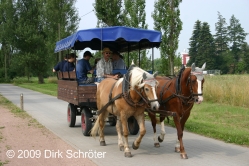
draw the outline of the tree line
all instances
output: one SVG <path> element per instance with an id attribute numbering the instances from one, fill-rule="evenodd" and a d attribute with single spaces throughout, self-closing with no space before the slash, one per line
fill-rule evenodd
<path id="1" fill-rule="evenodd" d="M 210 32 L 210 25 L 206 22 L 202 22 L 198 19 L 195 23 L 194 28 L 189 44 L 190 45 L 189 52 L 190 59 L 188 63 L 189 65 L 195 62 L 199 66 L 205 62 L 208 64 L 206 69 L 211 70 L 215 69 L 220 70 L 222 74 L 232 74 L 249 73 L 249 45 L 245 42 L 247 34 L 242 27 L 238 19 L 233 15 L 231 16 L 229 25 L 227 25 L 226 20 L 218 11 L 218 20 L 215 26 L 215 33 L 213 36 Z"/>
<path id="2" fill-rule="evenodd" d="M 38 83 L 44 83 L 44 77 L 52 76 L 52 67 L 59 61 L 60 61 L 67 52 L 59 52 L 58 56 L 54 55 L 55 42 L 76 32 L 80 21 L 77 9 L 75 6 L 76 0 L 58 0 L 54 1 L 40 0 L 0 0 L 0 11 L 2 14 L 0 17 L 0 82 L 9 81 L 16 77 L 27 76 L 25 77 L 38 76 Z M 213 69 L 217 69 L 221 68 L 228 71 L 234 66 L 234 72 L 240 70 L 245 72 L 248 55 L 248 45 L 242 43 L 245 39 L 245 34 L 239 24 L 237 19 L 234 18 L 234 26 L 229 27 L 232 31 L 237 25 L 240 29 L 232 32 L 240 31 L 241 37 L 228 38 L 238 34 L 227 33 L 223 30 L 224 20 L 221 15 L 220 21 L 222 25 L 216 25 L 222 29 L 217 32 L 216 36 L 211 36 L 208 23 L 196 22 L 190 44 L 189 54 L 191 57 L 190 62 L 196 62 L 202 64 L 205 56 L 208 68 Z M 175 54 L 178 47 L 178 38 L 183 25 L 180 19 L 180 11 L 179 6 L 182 0 L 156 0 L 154 3 L 154 11 L 150 14 L 154 20 L 154 29 L 162 32 L 162 42 L 160 48 L 161 58 L 155 60 L 155 69 L 164 75 L 174 75 L 175 66 L 181 66 L 181 56 Z M 95 27 L 118 26 L 126 26 L 147 29 L 145 6 L 146 4 L 145 0 L 96 0 L 93 5 L 96 16 L 98 20 Z M 151 57 L 147 57 L 147 51 L 141 51 L 139 59 L 138 53 L 130 53 L 130 59 L 134 59 L 136 64 L 147 70 L 151 69 Z M 100 52 L 96 52 L 96 57 L 100 56 Z M 128 60 L 126 57 L 125 61 L 129 66 Z M 229 42 L 233 40 L 232 44 Z"/>

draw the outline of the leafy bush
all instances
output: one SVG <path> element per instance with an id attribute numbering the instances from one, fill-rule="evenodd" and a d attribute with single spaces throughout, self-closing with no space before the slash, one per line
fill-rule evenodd
<path id="1" fill-rule="evenodd" d="M 34 82 L 31 77 L 29 80 L 27 77 L 16 77 L 13 79 L 13 83 L 16 84 L 30 83 L 33 83 Z"/>

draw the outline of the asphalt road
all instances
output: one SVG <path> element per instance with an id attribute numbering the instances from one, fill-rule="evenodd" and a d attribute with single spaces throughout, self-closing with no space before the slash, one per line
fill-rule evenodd
<path id="1" fill-rule="evenodd" d="M 90 137 L 86 137 L 82 135 L 80 124 L 80 117 L 77 117 L 76 123 L 76 127 L 70 128 L 67 123 L 66 117 L 67 103 L 52 96 L 46 95 L 30 90 L 7 84 L 0 84 L 0 94 L 12 102 L 20 108 L 20 94 L 23 94 L 24 98 L 24 110 L 43 125 L 66 142 L 80 151 L 78 152 L 94 152 L 95 156 L 89 158 L 98 165 L 104 166 L 117 165 L 121 166 L 124 165 L 134 166 L 141 165 L 145 166 L 164 165 L 179 166 L 177 165 L 194 166 L 198 165 L 203 166 L 249 166 L 249 148 L 243 147 L 204 137 L 193 133 L 185 132 L 183 138 L 185 149 L 188 155 L 189 159 L 185 160 L 180 158 L 179 154 L 174 152 L 174 148 L 176 139 L 176 128 L 165 127 L 166 133 L 165 139 L 160 148 L 155 148 L 153 144 L 153 133 L 151 123 L 146 122 L 147 133 L 143 139 L 140 148 L 137 150 L 131 150 L 133 157 L 131 158 L 125 158 L 123 152 L 119 151 L 117 143 L 116 128 L 107 125 L 105 131 L 107 147 L 99 146 L 98 136 L 96 139 Z M 136 136 L 129 136 L 130 147 Z M 67 152 L 63 152 L 66 156 L 63 157 L 70 157 Z M 49 149 L 55 151 L 59 151 L 59 149 Z M 158 126 L 158 131 L 160 131 L 160 127 Z M 102 155 L 97 156 L 97 153 Z"/>

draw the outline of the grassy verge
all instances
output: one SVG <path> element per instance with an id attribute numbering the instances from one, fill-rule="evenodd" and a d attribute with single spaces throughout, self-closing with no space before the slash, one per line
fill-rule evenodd
<path id="1" fill-rule="evenodd" d="M 195 105 L 193 109 L 191 110 L 191 114 L 185 126 L 185 130 L 205 136 L 221 140 L 228 143 L 232 143 L 249 147 L 249 120 L 248 122 L 249 115 L 249 111 L 245 108 L 232 106 L 221 104 L 207 102 L 203 102 L 203 103 L 199 105 Z M 170 126 L 174 126 L 173 120 L 170 120 Z"/>
<path id="2" fill-rule="evenodd" d="M 36 78 L 32 78 L 32 81 L 28 82 L 21 82 L 21 83 L 17 81 L 18 82 L 14 82 L 15 85 L 25 88 L 40 92 L 46 94 L 54 96 L 57 96 L 57 83 L 58 82 L 54 81 L 58 79 L 54 77 L 50 78 L 43 80 L 46 82 L 43 84 L 38 84 L 38 80 Z"/>

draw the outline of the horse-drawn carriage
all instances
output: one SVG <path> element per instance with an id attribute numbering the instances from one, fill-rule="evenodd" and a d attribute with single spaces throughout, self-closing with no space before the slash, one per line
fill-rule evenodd
<path id="1" fill-rule="evenodd" d="M 121 71 L 125 76 L 117 81 L 109 78 L 104 79 L 97 87 L 96 84 L 91 84 L 79 85 L 77 81 L 75 72 L 58 72 L 58 98 L 68 102 L 67 115 L 67 119 L 70 127 L 74 127 L 75 123 L 76 115 L 81 115 L 81 124 L 83 135 L 88 136 L 91 129 L 91 135 L 94 136 L 99 132 L 100 138 L 100 146 L 106 146 L 103 132 L 104 122 L 107 118 L 109 122 L 113 126 L 116 124 L 118 135 L 118 143 L 120 150 L 123 150 L 126 157 L 131 157 L 131 153 L 128 144 L 128 137 L 127 126 L 131 134 L 137 134 L 140 128 L 140 133 L 138 137 L 132 145 L 133 149 L 138 149 L 145 133 L 144 120 L 144 111 L 147 110 L 152 121 L 152 125 L 154 130 L 154 146 L 159 147 L 164 138 L 165 133 L 164 128 L 164 118 L 167 116 L 173 116 L 177 131 L 178 138 L 175 151 L 180 153 L 182 158 L 188 158 L 183 145 L 182 139 L 185 122 L 187 121 L 194 102 L 200 102 L 203 100 L 202 95 L 203 81 L 203 72 L 205 64 L 200 68 L 196 67 L 193 63 L 192 67 L 185 70 L 185 66 L 181 69 L 178 76 L 172 79 L 165 77 L 158 77 L 132 65 L 129 70 Z M 157 31 L 125 27 L 107 27 L 105 28 L 97 28 L 79 31 L 68 37 L 57 42 L 55 52 L 71 49 L 76 50 L 82 50 L 88 47 L 94 50 L 101 50 L 105 47 L 122 52 L 127 52 L 129 57 L 129 52 L 138 50 L 140 59 L 140 50 L 159 47 L 161 42 L 161 33 Z M 156 124 L 155 116 L 156 113 L 160 114 L 161 129 L 161 133 L 157 139 L 155 126 Z M 154 69 L 153 60 L 152 61 L 152 74 Z M 92 128 L 93 120 L 95 122 Z M 155 52 L 152 49 L 152 54 Z M 114 118 L 117 117 L 117 122 Z M 123 132 L 121 131 L 122 126 Z"/>
<path id="2" fill-rule="evenodd" d="M 125 27 L 119 26 L 114 27 L 98 28 L 91 29 L 81 30 L 68 37 L 61 40 L 56 43 L 55 52 L 59 52 L 65 50 L 84 50 L 85 48 L 89 48 L 93 50 L 101 50 L 105 47 L 108 47 L 112 50 L 116 50 L 120 52 L 127 52 L 129 55 L 129 52 L 137 50 L 138 51 L 152 48 L 159 47 L 161 40 L 161 33 L 157 31 Z M 67 117 L 68 123 L 70 127 L 75 127 L 76 115 L 81 115 L 81 124 L 83 135 L 89 136 L 89 132 L 92 127 L 92 123 L 95 118 L 97 109 L 96 100 L 96 92 L 97 88 L 96 84 L 91 84 L 79 85 L 76 76 L 76 72 L 73 71 L 69 72 L 57 72 L 58 80 L 58 98 L 65 101 L 69 103 L 67 110 Z M 137 123 L 133 116 L 128 121 L 130 134 L 134 135 L 138 133 L 139 128 Z M 114 115 L 109 114 L 108 120 L 110 125 L 115 126 L 116 122 Z M 127 70 L 115 70 L 114 73 L 118 72 L 122 74 L 126 74 Z"/>

